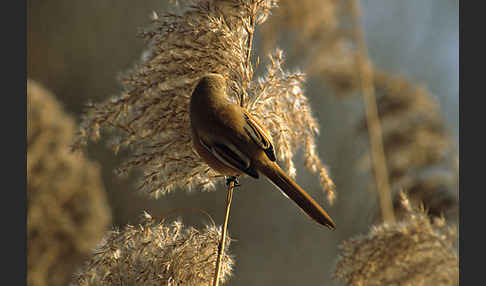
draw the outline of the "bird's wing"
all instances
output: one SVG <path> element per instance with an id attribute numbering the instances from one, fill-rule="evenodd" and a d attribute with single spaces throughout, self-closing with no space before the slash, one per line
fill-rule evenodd
<path id="1" fill-rule="evenodd" d="M 231 142 L 207 144 L 201 137 L 199 138 L 201 145 L 214 155 L 218 160 L 229 167 L 239 170 L 255 178 L 259 178 L 259 174 L 255 170 L 250 167 L 251 163 L 250 158 L 238 150 Z"/>
<path id="2" fill-rule="evenodd" d="M 269 136 L 266 134 L 265 130 L 258 121 L 251 116 L 248 112 L 245 111 L 243 112 L 246 123 L 244 126 L 244 129 L 246 132 L 255 143 L 262 148 L 268 157 L 272 161 L 276 161 L 276 156 L 274 148 Z"/>

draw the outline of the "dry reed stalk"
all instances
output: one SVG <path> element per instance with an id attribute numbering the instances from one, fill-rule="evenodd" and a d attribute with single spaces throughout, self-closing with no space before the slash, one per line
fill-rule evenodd
<path id="1" fill-rule="evenodd" d="M 225 212 L 224 220 L 221 237 L 218 247 L 218 253 L 216 263 L 216 269 L 213 282 L 213 286 L 218 286 L 220 281 L 221 271 L 221 265 L 224 254 L 225 246 L 226 242 L 227 230 L 229 219 L 230 210 L 232 199 L 233 192 L 235 185 L 235 179 L 230 179 L 228 182 L 227 198 Z"/>
<path id="2" fill-rule="evenodd" d="M 403 78 L 376 71 L 374 81 L 381 96 L 378 99 L 378 113 L 383 126 L 384 147 L 392 190 L 395 210 L 400 214 L 399 192 L 405 190 L 413 203 L 423 204 L 431 217 L 439 217 L 446 214 L 450 222 L 456 220 L 458 212 L 458 197 L 455 188 L 457 182 L 453 159 L 455 154 L 452 149 L 451 139 L 445 127 L 438 103 L 425 88 L 412 83 Z M 359 130 L 363 132 L 367 125 L 363 119 Z"/>
<path id="3" fill-rule="evenodd" d="M 434 215 L 439 212 L 452 214 L 456 212 L 458 204 L 454 184 L 448 184 L 454 172 L 447 161 L 452 161 L 450 157 L 456 156 L 454 152 L 450 152 L 451 143 L 444 124 L 444 120 L 439 111 L 439 105 L 427 89 L 402 77 L 388 73 L 378 69 L 368 62 L 366 67 L 371 70 L 369 76 L 375 91 L 378 115 L 381 125 L 384 151 L 389 181 L 394 199 L 394 206 L 399 206 L 397 194 L 401 190 L 414 190 L 409 193 L 412 200 L 423 199 L 423 204 L 431 210 L 430 214 Z M 352 1 L 308 0 L 298 1 L 282 0 L 280 7 L 264 27 L 266 46 L 272 46 L 280 35 L 287 37 L 290 32 L 296 37 L 293 43 L 296 51 L 306 49 L 306 54 L 299 53 L 299 64 L 304 65 L 309 75 L 322 79 L 335 95 L 340 96 L 355 94 L 359 87 L 360 79 L 356 70 L 356 59 L 359 45 L 353 35 L 352 14 Z M 439 163 L 444 163 L 442 175 L 429 174 Z M 366 154 L 360 164 L 366 163 L 366 171 L 371 167 L 370 156 Z M 360 125 L 360 131 L 371 132 L 367 127 L 366 117 Z M 441 178 L 445 183 L 436 184 Z M 284 35 L 278 31 L 285 31 Z"/>
<path id="4" fill-rule="evenodd" d="M 362 92 L 365 103 L 367 124 L 371 150 L 371 155 L 373 163 L 377 191 L 378 193 L 382 216 L 385 222 L 395 222 L 394 210 L 393 209 L 388 173 L 383 145 L 381 126 L 376 103 L 375 91 L 373 84 L 373 71 L 367 55 L 366 46 L 360 24 L 360 8 L 357 0 L 351 0 L 351 9 L 353 30 L 356 44 L 357 42 L 356 60 Z"/>

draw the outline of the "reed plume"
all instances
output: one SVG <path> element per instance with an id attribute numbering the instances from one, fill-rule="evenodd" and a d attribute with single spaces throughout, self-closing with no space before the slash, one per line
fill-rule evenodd
<path id="1" fill-rule="evenodd" d="M 400 194 L 402 207 L 406 212 L 400 222 L 392 224 L 385 223 L 373 226 L 367 234 L 354 237 L 343 242 L 340 246 L 341 251 L 333 276 L 337 280 L 343 281 L 345 285 L 459 285 L 459 262 L 457 250 L 457 229 L 448 225 L 444 218 L 437 218 L 432 222 L 423 208 L 415 208 L 410 202 L 405 194 Z"/>
<path id="2" fill-rule="evenodd" d="M 89 256 L 91 249 L 98 243 L 111 220 L 111 214 L 102 181 L 100 167 L 94 162 L 86 158 L 84 154 L 73 154 L 69 152 L 69 145 L 73 139 L 75 128 L 74 120 L 65 113 L 55 96 L 35 81 L 27 80 L 27 271 L 27 285 L 65 285 L 71 278 L 71 273 Z"/>
<path id="3" fill-rule="evenodd" d="M 115 151 L 128 146 L 132 151 L 132 156 L 117 169 L 121 175 L 133 169 L 143 169 L 143 177 L 139 185 L 140 189 L 157 196 L 178 188 L 193 189 L 213 189 L 216 182 L 222 182 L 222 176 L 213 171 L 198 156 L 192 148 L 188 111 L 190 95 L 199 78 L 209 72 L 218 73 L 227 78 L 229 99 L 248 109 L 250 113 L 262 121 L 267 129 L 271 130 L 280 160 L 284 161 L 286 169 L 292 177 L 296 174 L 293 157 L 298 148 L 303 148 L 307 167 L 313 172 L 319 174 L 321 184 L 331 202 L 334 197 L 334 185 L 315 149 L 315 137 L 318 131 L 318 127 L 302 88 L 304 76 L 301 72 L 294 73 L 284 72 L 281 66 L 283 62 L 283 52 L 278 50 L 271 55 L 266 75 L 258 79 L 253 78 L 252 51 L 253 39 L 256 27 L 267 19 L 276 1 L 236 0 L 194 0 L 180 2 L 178 12 L 169 12 L 153 16 L 152 25 L 140 33 L 147 41 L 147 48 L 140 62 L 120 78 L 124 90 L 121 95 L 101 103 L 89 105 L 85 114 L 79 136 L 73 148 L 84 146 L 89 138 L 97 139 L 103 131 L 113 131 L 112 147 Z"/>
<path id="4" fill-rule="evenodd" d="M 382 129 L 383 148 L 390 187 L 395 211 L 401 212 L 398 194 L 400 190 L 407 190 L 412 202 L 423 203 L 431 215 L 448 214 L 449 219 L 457 218 L 458 200 L 456 192 L 457 174 L 453 166 L 453 161 L 457 154 L 454 150 L 436 99 L 425 87 L 410 81 L 404 77 L 381 70 L 372 63 L 367 57 L 365 61 L 368 73 L 372 75 L 369 80 L 375 91 L 378 118 Z M 359 91 L 360 83 L 355 61 L 358 50 L 357 38 L 353 34 L 352 25 L 353 15 L 352 11 L 356 0 L 342 1 L 327 0 L 323 1 L 310 0 L 300 1 L 281 0 L 279 8 L 264 27 L 266 46 L 271 47 L 284 33 L 277 33 L 285 28 L 286 33 L 293 33 L 296 39 L 293 43 L 295 51 L 306 50 L 305 56 L 300 54 L 298 64 L 302 65 L 310 77 L 322 78 L 324 85 L 330 88 L 330 93 L 340 97 L 351 96 Z M 372 164 L 369 154 L 365 154 L 358 164 L 373 172 Z M 365 118 L 359 124 L 359 133 L 364 134 L 369 126 Z"/>
<path id="5" fill-rule="evenodd" d="M 105 235 L 102 241 L 94 251 L 92 257 L 83 268 L 77 272 L 71 285 L 164 285 L 168 286 L 181 285 L 210 285 L 213 278 L 220 233 L 220 229 L 215 226 L 208 226 L 201 230 L 185 226 L 179 220 L 171 223 L 156 220 L 149 214 L 145 212 L 141 222 L 137 225 L 127 225 L 121 230 L 113 230 Z M 227 254 L 231 238 L 227 237 L 226 247 L 222 261 L 221 282 L 226 282 L 231 275 L 234 261 L 231 255 Z"/>

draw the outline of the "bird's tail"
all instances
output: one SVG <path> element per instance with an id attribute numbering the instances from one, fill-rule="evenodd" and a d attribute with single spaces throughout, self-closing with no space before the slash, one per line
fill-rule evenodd
<path id="1" fill-rule="evenodd" d="M 263 174 L 291 199 L 311 218 L 320 224 L 325 226 L 331 229 L 335 229 L 335 224 L 326 211 L 315 202 L 309 194 L 308 194 L 291 178 L 274 162 L 267 161 L 258 168 L 262 174 Z"/>

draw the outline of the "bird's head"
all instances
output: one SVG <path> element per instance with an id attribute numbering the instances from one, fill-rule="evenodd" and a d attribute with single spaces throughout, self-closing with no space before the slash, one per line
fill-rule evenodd
<path id="1" fill-rule="evenodd" d="M 196 86 L 194 92 L 201 95 L 214 96 L 220 95 L 224 95 L 226 88 L 226 79 L 222 75 L 214 73 L 208 73 L 203 76 L 199 81 Z"/>

